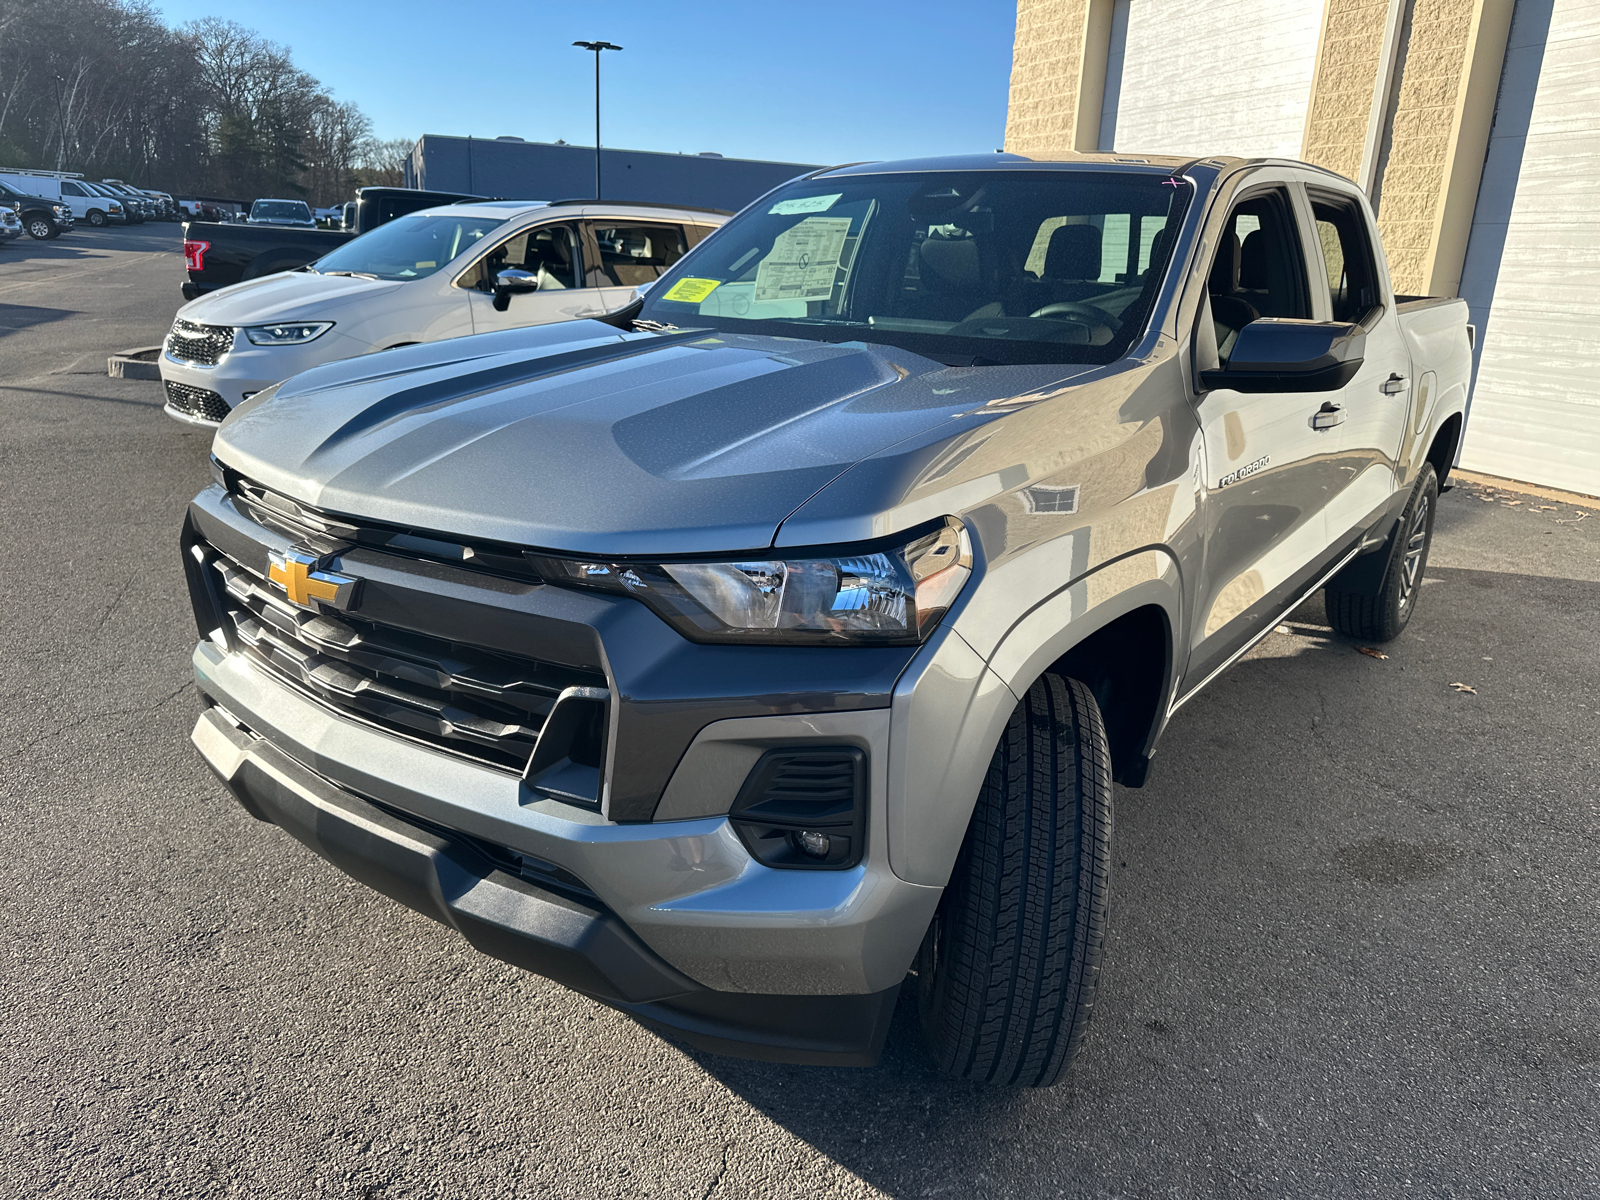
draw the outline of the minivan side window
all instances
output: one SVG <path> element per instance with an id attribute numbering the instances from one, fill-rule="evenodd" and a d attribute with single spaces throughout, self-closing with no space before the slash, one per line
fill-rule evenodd
<path id="1" fill-rule="evenodd" d="M 1364 217 L 1356 203 L 1351 200 L 1315 193 L 1312 197 L 1312 209 L 1320 247 L 1326 269 L 1333 320 L 1357 322 L 1380 303 L 1376 269 Z"/>
<path id="2" fill-rule="evenodd" d="M 1225 364 L 1240 330 L 1251 321 L 1264 317 L 1309 319 L 1311 311 L 1305 280 L 1304 258 L 1292 209 L 1286 194 L 1278 189 L 1253 195 L 1236 204 L 1225 222 L 1210 272 L 1208 290 L 1219 355 Z"/>
<path id="3" fill-rule="evenodd" d="M 576 226 L 562 223 L 541 225 L 526 229 L 497 246 L 457 281 L 457 286 L 488 292 L 494 290 L 494 278 L 502 269 L 520 269 L 538 275 L 540 291 L 561 290 L 584 286 L 580 281 L 581 263 L 577 247 Z"/>

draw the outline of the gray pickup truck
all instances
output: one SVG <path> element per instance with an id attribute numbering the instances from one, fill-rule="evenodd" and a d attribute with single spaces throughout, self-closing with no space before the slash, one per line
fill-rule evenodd
<path id="1" fill-rule="evenodd" d="M 192 660 L 205 706 L 192 741 L 240 803 L 358 879 L 456 929 L 483 952 L 543 974 L 703 1049 L 795 1063 L 872 1064 L 908 977 L 934 1059 L 954 1077 L 1030 1087 L 1057 1082 L 1085 1034 L 1106 930 L 1113 783 L 1140 787 L 1170 715 L 1318 588 L 1336 630 L 1371 643 L 1398 636 L 1418 603 L 1438 492 L 1461 436 L 1472 336 L 1461 300 L 1395 297 L 1366 200 L 1348 180 L 1293 161 L 996 155 L 855 166 L 816 173 L 772 192 L 694 249 L 620 315 L 444 341 L 318 367 L 235 408 L 215 437 L 212 484 L 191 503 L 181 542 L 201 639 Z"/>

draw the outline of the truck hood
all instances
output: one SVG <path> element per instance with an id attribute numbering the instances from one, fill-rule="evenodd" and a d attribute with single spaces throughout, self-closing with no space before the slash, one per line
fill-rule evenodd
<path id="1" fill-rule="evenodd" d="M 324 511 L 393 525 L 583 555 L 670 555 L 763 549 L 771 545 L 784 518 L 856 463 L 897 443 L 956 436 L 1007 411 L 1013 401 L 1092 368 L 1056 365 L 954 369 L 896 348 L 686 331 L 662 334 L 624 333 L 600 322 L 579 321 L 426 344 L 318 367 L 237 407 L 219 429 L 213 451 L 224 464 L 265 486 Z"/>
<path id="2" fill-rule="evenodd" d="M 250 280 L 211 292 L 182 307 L 179 312 L 185 319 L 206 324 L 237 327 L 281 321 L 330 319 L 347 305 L 373 298 L 406 285 L 404 281 L 386 281 L 334 275 L 321 275 L 306 271 L 289 271 Z"/>

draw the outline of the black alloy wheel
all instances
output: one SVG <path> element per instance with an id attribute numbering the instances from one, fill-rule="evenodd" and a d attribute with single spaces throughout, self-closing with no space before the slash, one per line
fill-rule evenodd
<path id="1" fill-rule="evenodd" d="M 1383 642 L 1397 638 L 1412 618 L 1419 600 L 1430 548 L 1438 497 L 1438 480 L 1432 464 L 1424 464 L 1407 505 L 1391 535 L 1386 550 L 1372 552 L 1383 559 L 1381 576 L 1375 573 L 1373 564 L 1359 559 L 1325 586 L 1324 599 L 1329 624 L 1339 633 L 1366 641 Z"/>

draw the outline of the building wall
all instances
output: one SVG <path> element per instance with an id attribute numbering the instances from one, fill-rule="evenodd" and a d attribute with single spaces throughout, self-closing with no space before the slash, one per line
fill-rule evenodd
<path id="1" fill-rule="evenodd" d="M 1326 5 L 1300 157 L 1355 180 L 1360 180 L 1378 76 L 1389 31 L 1391 0 L 1335 0 Z"/>
<path id="2" fill-rule="evenodd" d="M 1189 0 L 1118 0 L 1113 24 L 1126 29 L 1119 60 L 1106 69 L 1107 78 L 1120 79 L 1116 96 L 1106 95 L 1104 109 L 1116 108 L 1111 143 L 1098 148 L 1139 153 L 1299 157 L 1322 20 L 1321 6 L 1309 0 L 1216 0 L 1202 5 Z M 1113 33 L 1112 54 L 1119 49 Z"/>
<path id="3" fill-rule="evenodd" d="M 405 165 L 406 187 L 507 198 L 545 200 L 593 197 L 595 189 L 593 148 L 529 142 L 466 138 L 427 134 L 418 141 Z M 772 188 L 818 168 L 814 165 L 623 150 L 602 149 L 602 190 L 605 198 L 737 210 Z"/>
<path id="4" fill-rule="evenodd" d="M 1600 0 L 1520 0 L 1506 56 L 1504 76 L 1461 285 L 1479 330 L 1478 371 L 1461 459 L 1467 468 L 1600 496 L 1600 271 L 1600 210 L 1594 188 L 1600 169 Z"/>

